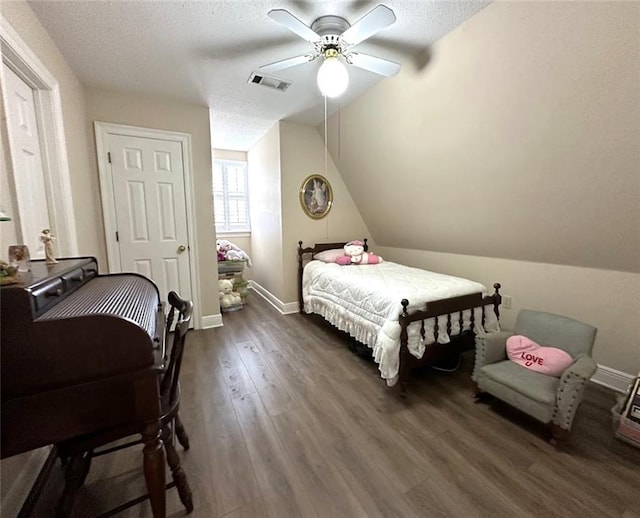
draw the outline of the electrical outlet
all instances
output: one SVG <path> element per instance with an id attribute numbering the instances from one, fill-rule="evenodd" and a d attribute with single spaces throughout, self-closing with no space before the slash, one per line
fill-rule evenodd
<path id="1" fill-rule="evenodd" d="M 502 302 L 501 306 L 505 309 L 511 309 L 512 307 L 512 296 L 507 295 L 503 295 L 502 298 Z"/>

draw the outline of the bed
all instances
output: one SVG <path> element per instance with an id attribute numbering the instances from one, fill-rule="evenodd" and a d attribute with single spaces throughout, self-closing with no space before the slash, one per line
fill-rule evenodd
<path id="1" fill-rule="evenodd" d="M 370 349 L 382 377 L 390 387 L 399 384 L 404 391 L 410 370 L 418 366 L 429 365 L 473 347 L 473 339 L 476 334 L 499 331 L 500 284 L 495 282 L 493 294 L 488 294 L 486 287 L 477 282 L 410 267 L 387 261 L 380 264 L 342 266 L 313 259 L 320 252 L 342 248 L 345 243 L 322 243 L 306 248 L 299 240 L 298 253 L 298 291 L 300 312 L 304 314 L 317 314 Z"/>

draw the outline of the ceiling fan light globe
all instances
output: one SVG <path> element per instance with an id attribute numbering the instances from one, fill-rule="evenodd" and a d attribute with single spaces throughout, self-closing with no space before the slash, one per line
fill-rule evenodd
<path id="1" fill-rule="evenodd" d="M 349 76 L 346 66 L 336 57 L 326 57 L 318 72 L 317 77 L 317 83 L 319 88 L 323 95 L 331 98 L 340 96 L 347 88 L 349 81 Z"/>

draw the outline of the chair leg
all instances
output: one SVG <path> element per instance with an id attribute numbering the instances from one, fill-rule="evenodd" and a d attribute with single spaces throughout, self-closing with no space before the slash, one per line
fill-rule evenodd
<path id="1" fill-rule="evenodd" d="M 164 518 L 166 515 L 165 460 L 165 455 L 162 441 L 160 437 L 161 427 L 159 421 L 151 421 L 146 424 L 142 433 L 142 440 L 144 445 L 143 452 L 143 462 L 146 485 L 153 516 L 155 518 Z"/>
<path id="2" fill-rule="evenodd" d="M 175 420 L 175 433 L 177 438 L 179 442 L 186 451 L 190 448 L 189 438 L 183 425 L 178 415 L 176 415 Z"/>
<path id="3" fill-rule="evenodd" d="M 172 472 L 172 477 L 177 489 L 181 501 L 188 513 L 193 512 L 193 508 L 192 494 L 184 471 L 181 466 L 180 458 L 175 448 L 173 438 L 173 432 L 169 425 L 163 426 L 162 437 L 166 453 L 167 462 Z"/>
<path id="4" fill-rule="evenodd" d="M 484 391 L 478 386 L 476 382 L 472 382 L 473 390 L 474 403 L 485 403 L 491 401 L 493 397 L 490 393 Z"/>
<path id="5" fill-rule="evenodd" d="M 84 483 L 90 468 L 92 452 L 84 452 L 68 457 L 65 466 L 65 484 L 63 492 L 56 506 L 56 518 L 65 518 L 70 516 L 77 491 Z"/>
<path id="6" fill-rule="evenodd" d="M 80 474 L 79 487 L 85 486 L 84 485 L 87 477 L 90 470 L 91 465 L 93 456 L 93 451 L 88 451 L 84 459 L 84 462 L 82 466 L 82 470 Z"/>
<path id="7" fill-rule="evenodd" d="M 549 436 L 549 440 L 552 444 L 557 445 L 561 445 L 565 444 L 568 438 L 569 434 L 569 430 L 564 429 L 559 426 L 554 424 L 548 425 Z"/>

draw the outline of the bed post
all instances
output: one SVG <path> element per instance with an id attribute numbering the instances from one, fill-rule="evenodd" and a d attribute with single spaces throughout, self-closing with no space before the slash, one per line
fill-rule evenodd
<path id="1" fill-rule="evenodd" d="M 304 313 L 304 307 L 302 293 L 302 287 L 303 265 L 303 251 L 302 246 L 303 242 L 300 240 L 298 243 L 298 289 L 299 311 L 300 313 Z"/>
<path id="2" fill-rule="evenodd" d="M 493 286 L 495 291 L 494 292 L 493 297 L 494 313 L 495 313 L 498 320 L 498 322 L 500 318 L 499 309 L 500 303 L 501 305 L 502 297 L 500 293 L 499 292 L 500 287 L 501 289 L 501 284 L 499 283 L 494 283 Z"/>
<path id="3" fill-rule="evenodd" d="M 399 363 L 398 382 L 400 389 L 400 396 L 402 397 L 406 396 L 406 389 L 408 381 L 409 369 L 409 360 L 408 356 L 409 352 L 408 345 L 408 335 L 407 328 L 410 323 L 406 321 L 408 314 L 407 308 L 410 302 L 406 299 L 402 299 L 401 304 L 403 308 L 402 312 L 399 317 L 399 322 L 401 327 L 400 340 Z"/>

